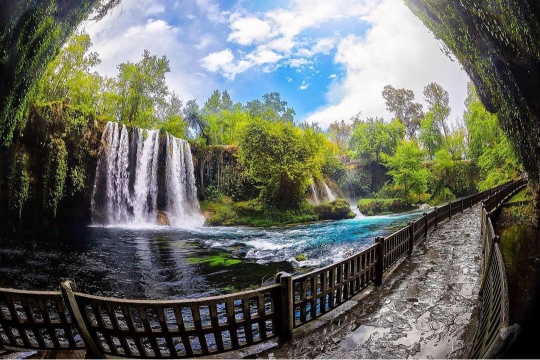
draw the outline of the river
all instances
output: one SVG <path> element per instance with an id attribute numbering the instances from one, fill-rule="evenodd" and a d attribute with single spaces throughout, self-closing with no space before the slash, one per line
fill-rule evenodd
<path id="1" fill-rule="evenodd" d="M 96 295 L 144 299 L 174 299 L 207 296 L 238 291 L 273 281 L 274 275 L 280 271 L 297 273 L 336 262 L 372 244 L 375 237 L 388 234 L 420 214 L 408 213 L 399 215 L 365 217 L 361 216 L 354 219 L 270 228 L 226 227 L 196 227 L 191 229 L 159 226 L 131 227 L 71 226 L 23 239 L 7 238 L 0 239 L 0 287 L 37 290 L 56 290 L 63 279 L 74 280 L 80 291 Z M 295 260 L 299 254 L 302 261 Z"/>

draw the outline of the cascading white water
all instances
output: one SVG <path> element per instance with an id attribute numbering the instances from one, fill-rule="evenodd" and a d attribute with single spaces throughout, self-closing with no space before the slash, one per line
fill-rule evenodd
<path id="1" fill-rule="evenodd" d="M 193 172 L 193 164 L 189 144 L 184 140 L 178 139 L 169 134 L 166 135 L 166 144 L 163 148 L 164 154 L 164 164 L 160 165 L 160 135 L 158 130 L 144 130 L 135 128 L 130 131 L 125 126 L 109 121 L 102 136 L 102 145 L 98 161 L 91 204 L 93 222 L 115 225 L 133 225 L 156 224 L 158 211 L 163 209 L 172 225 L 181 226 L 200 226 L 203 221 L 196 195 L 195 178 Z M 160 175 L 163 171 L 163 200 L 159 204 L 160 190 Z"/>
<path id="2" fill-rule="evenodd" d="M 200 210 L 196 195 L 195 178 L 194 178 L 192 158 L 189 144 L 184 140 L 176 138 L 167 133 L 167 140 L 166 144 L 167 148 L 166 171 L 166 183 L 167 207 L 171 222 L 178 223 L 185 223 L 186 221 L 195 220 L 194 216 L 200 215 Z"/>
<path id="3" fill-rule="evenodd" d="M 320 203 L 320 201 L 318 197 L 317 190 L 315 186 L 314 181 L 313 181 L 310 186 L 314 201 L 314 205 L 319 205 Z"/>
<path id="4" fill-rule="evenodd" d="M 327 182 L 323 182 L 327 195 L 329 202 L 335 201 L 337 197 L 336 196 L 329 187 L 326 183 Z"/>

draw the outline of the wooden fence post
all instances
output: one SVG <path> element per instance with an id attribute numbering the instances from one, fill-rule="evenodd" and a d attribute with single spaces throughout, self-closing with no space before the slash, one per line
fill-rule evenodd
<path id="1" fill-rule="evenodd" d="M 76 300 L 74 296 L 73 291 L 76 285 L 71 281 L 68 280 L 61 283 L 61 291 L 64 299 L 69 309 L 73 321 L 76 325 L 86 345 L 87 349 L 87 358 L 97 358 L 101 359 L 105 358 L 94 341 L 87 328 Z"/>
<path id="2" fill-rule="evenodd" d="M 409 224 L 409 244 L 408 255 L 411 255 L 413 250 L 414 242 L 414 225 L 413 221 L 411 221 L 407 224 Z"/>
<path id="3" fill-rule="evenodd" d="M 377 245 L 378 243 L 377 252 L 378 255 L 377 258 L 375 279 L 374 284 L 378 286 L 382 284 L 383 275 L 384 271 L 384 257 L 385 253 L 384 246 L 384 237 L 377 237 L 376 240 Z"/>
<path id="4" fill-rule="evenodd" d="M 435 215 L 435 222 L 434 227 L 436 228 L 438 224 L 438 208 L 436 207 L 434 207 Z"/>
<path id="5" fill-rule="evenodd" d="M 294 320 L 293 291 L 293 287 L 292 276 L 285 272 L 281 272 L 276 275 L 276 283 L 281 284 L 281 302 L 279 302 L 279 306 L 276 306 L 276 333 L 282 341 L 286 342 L 291 340 L 293 336 Z"/>
<path id="6" fill-rule="evenodd" d="M 465 212 L 464 211 L 464 199 L 461 199 L 461 213 Z"/>
<path id="7" fill-rule="evenodd" d="M 449 202 L 448 207 L 449 205 L 449 219 L 453 218 L 452 217 L 452 202 Z"/>
<path id="8" fill-rule="evenodd" d="M 428 217 L 427 213 L 423 213 L 424 221 L 424 236 L 427 240 L 428 228 Z"/>

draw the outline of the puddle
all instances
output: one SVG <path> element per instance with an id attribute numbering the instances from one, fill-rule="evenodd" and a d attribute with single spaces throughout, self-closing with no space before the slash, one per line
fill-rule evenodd
<path id="1" fill-rule="evenodd" d="M 362 325 L 340 343 L 340 347 L 344 350 L 352 350 L 358 347 L 364 343 L 369 340 L 376 340 L 382 338 L 386 334 L 390 333 L 390 328 L 378 327 L 371 326 L 367 325 Z"/>

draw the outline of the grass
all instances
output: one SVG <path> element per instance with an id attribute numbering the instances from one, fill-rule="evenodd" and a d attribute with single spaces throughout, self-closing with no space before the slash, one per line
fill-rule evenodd
<path id="1" fill-rule="evenodd" d="M 258 227 L 267 227 L 287 225 L 311 222 L 329 219 L 341 219 L 355 216 L 350 210 L 349 204 L 342 199 L 338 199 L 331 203 L 321 205 L 314 207 L 306 202 L 301 208 L 294 210 L 280 210 L 262 205 L 258 200 L 253 200 L 235 203 L 230 199 L 224 198 L 218 201 L 209 201 L 207 200 L 200 202 L 201 209 L 204 211 L 207 217 L 206 224 L 212 226 L 236 226 L 240 225 Z"/>
<path id="2" fill-rule="evenodd" d="M 510 199 L 509 198 L 508 204 L 524 202 L 531 201 L 533 200 L 533 198 L 530 193 L 529 194 L 528 188 L 525 188 L 521 190 L 515 195 Z"/>

